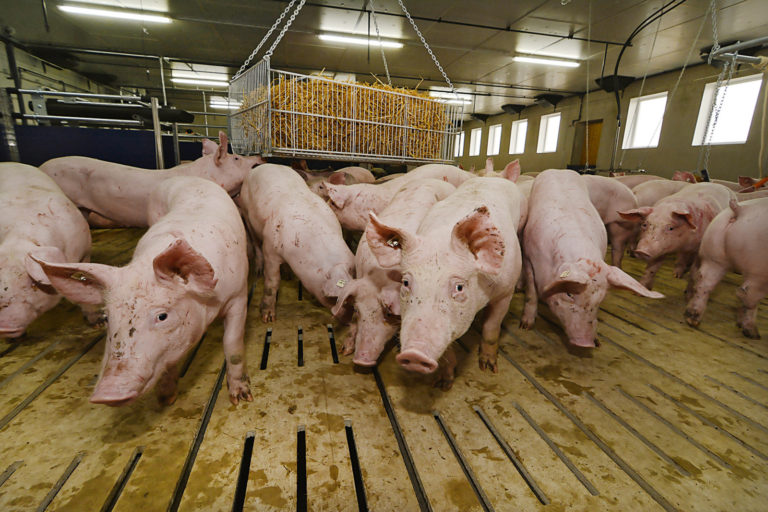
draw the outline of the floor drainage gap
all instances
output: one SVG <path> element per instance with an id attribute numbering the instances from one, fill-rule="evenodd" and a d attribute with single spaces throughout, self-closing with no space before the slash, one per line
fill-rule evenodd
<path id="1" fill-rule="evenodd" d="M 235 492 L 232 510 L 234 512 L 242 512 L 245 500 L 248 481 L 250 472 L 250 468 L 253 451 L 255 436 L 255 431 L 248 431 L 245 437 Z"/>
<path id="2" fill-rule="evenodd" d="M 37 512 L 44 512 L 55 498 L 58 493 L 65 484 L 69 478 L 79 465 L 85 455 L 85 452 L 79 452 L 73 459 L 62 475 L 37 508 Z"/>
<path id="3" fill-rule="evenodd" d="M 271 344 L 272 328 L 268 328 L 265 334 L 262 355 L 260 365 L 260 370 L 266 370 L 268 361 L 270 344 Z"/>
<path id="4" fill-rule="evenodd" d="M 144 446 L 139 446 L 134 451 L 130 458 L 109 494 L 102 507 L 100 512 L 111 512 L 114 508 L 139 461 L 144 451 Z"/>
<path id="5" fill-rule="evenodd" d="M 333 328 L 331 324 L 327 324 L 327 329 L 329 340 L 332 358 L 334 364 L 338 364 L 339 360 L 336 346 L 336 342 Z"/>
<path id="6" fill-rule="evenodd" d="M 351 420 L 346 419 L 345 422 L 345 432 L 349 451 L 355 489 L 359 512 L 367 512 L 368 508 L 364 482 L 361 469 Z"/>

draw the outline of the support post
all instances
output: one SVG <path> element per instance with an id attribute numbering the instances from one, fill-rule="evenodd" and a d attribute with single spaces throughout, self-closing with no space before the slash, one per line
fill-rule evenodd
<path id="1" fill-rule="evenodd" d="M 151 99 L 152 117 L 155 141 L 156 159 L 157 169 L 164 169 L 164 161 L 162 143 L 162 135 L 158 112 L 159 102 L 156 97 L 152 97 Z"/>

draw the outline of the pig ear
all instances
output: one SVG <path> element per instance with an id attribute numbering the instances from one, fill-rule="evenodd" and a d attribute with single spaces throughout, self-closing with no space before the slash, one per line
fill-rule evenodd
<path id="1" fill-rule="evenodd" d="M 344 311 L 342 311 L 346 305 L 346 303 L 354 298 L 357 292 L 359 280 L 352 280 L 345 285 L 341 290 L 337 298 L 337 301 L 331 310 L 333 316 L 337 316 Z"/>
<path id="2" fill-rule="evenodd" d="M 345 185 L 347 176 L 344 172 L 338 172 L 330 175 L 326 181 L 327 182 L 336 185 Z"/>
<path id="3" fill-rule="evenodd" d="M 498 228 L 491 222 L 489 210 L 485 205 L 477 208 L 454 226 L 452 233 L 452 244 L 454 248 L 465 247 L 474 255 L 477 267 L 483 272 L 490 274 L 497 274 L 501 268 L 505 251 L 505 246 L 502 235 Z"/>
<path id="4" fill-rule="evenodd" d="M 391 315 L 401 316 L 400 307 L 400 302 L 399 287 L 386 286 L 380 290 L 379 298 L 382 305 Z"/>
<path id="5" fill-rule="evenodd" d="M 205 156 L 209 154 L 215 154 L 218 149 L 218 144 L 208 138 L 204 138 L 202 141 L 202 155 Z"/>
<path id="6" fill-rule="evenodd" d="M 214 154 L 214 160 L 217 167 L 223 163 L 223 159 L 227 156 L 228 152 L 228 138 L 226 133 L 222 131 L 219 131 L 219 140 L 220 142 Z"/>
<path id="7" fill-rule="evenodd" d="M 485 174 L 489 176 L 492 176 L 495 171 L 494 167 L 494 163 L 492 158 L 488 157 L 486 160 L 485 170 Z"/>
<path id="8" fill-rule="evenodd" d="M 158 280 L 162 282 L 174 282 L 178 279 L 184 284 L 189 286 L 194 291 L 201 294 L 208 294 L 212 293 L 217 282 L 214 271 L 209 262 L 183 239 L 176 239 L 161 253 L 156 256 L 153 261 L 154 272 Z"/>
<path id="9" fill-rule="evenodd" d="M 49 263 L 66 263 L 66 259 L 62 251 L 56 247 L 47 246 L 45 247 L 39 247 L 34 249 L 27 254 L 24 260 L 25 268 L 28 274 L 33 280 L 38 285 L 52 286 L 51 281 L 43 270 L 40 264 L 35 260 L 40 260 Z M 56 293 L 54 290 L 52 293 Z"/>
<path id="10" fill-rule="evenodd" d="M 326 190 L 327 190 L 329 199 L 335 207 L 339 209 L 343 209 L 349 194 L 347 190 L 345 185 L 335 185 L 329 182 L 330 181 L 325 181 Z"/>
<path id="11" fill-rule="evenodd" d="M 89 263 L 53 263 L 37 258 L 33 252 L 27 256 L 38 264 L 47 277 L 51 285 L 61 294 L 73 302 L 83 304 L 97 305 L 104 303 L 103 292 L 114 283 L 118 269 L 105 265 Z"/>
<path id="12" fill-rule="evenodd" d="M 672 212 L 673 217 L 684 222 L 688 224 L 691 229 L 696 230 L 697 228 L 693 221 L 693 216 L 690 211 L 686 210 L 677 210 Z"/>
<path id="13" fill-rule="evenodd" d="M 293 170 L 297 173 L 306 181 L 308 181 L 310 177 L 306 172 L 300 169 L 294 168 Z"/>
<path id="14" fill-rule="evenodd" d="M 632 222 L 642 222 L 653 210 L 653 208 L 645 206 L 638 208 L 629 210 L 621 211 L 617 211 L 621 217 L 625 220 Z"/>
<path id="15" fill-rule="evenodd" d="M 553 294 L 562 293 L 578 294 L 585 290 L 590 279 L 588 274 L 579 269 L 565 266 L 558 268 L 559 274 L 557 280 L 549 284 L 543 291 L 540 298 L 545 299 Z"/>
<path id="16" fill-rule="evenodd" d="M 384 224 L 378 218 L 373 212 L 369 212 L 370 222 L 366 225 L 365 235 L 369 248 L 376 258 L 379 264 L 384 268 L 389 268 L 400 264 L 403 250 L 413 250 L 418 244 L 418 239 L 416 236 L 398 228 Z"/>
<path id="17" fill-rule="evenodd" d="M 673 174 L 672 180 L 677 181 L 682 181 L 692 183 L 696 183 L 696 179 L 694 175 L 690 172 L 679 171 L 675 171 Z"/>
<path id="18" fill-rule="evenodd" d="M 755 184 L 757 180 L 755 178 L 743 176 L 739 176 L 738 178 L 738 182 L 740 186 L 745 187 L 751 187 Z"/>
<path id="19" fill-rule="evenodd" d="M 606 265 L 608 269 L 607 274 L 607 279 L 610 286 L 623 289 L 629 290 L 639 295 L 650 298 L 664 298 L 663 294 L 649 290 L 629 275 L 627 274 L 619 268 L 614 266 Z"/>
<path id="20" fill-rule="evenodd" d="M 504 170 L 502 172 L 502 177 L 503 177 L 513 182 L 517 182 L 521 173 L 521 169 L 520 164 L 518 158 L 506 165 Z"/>

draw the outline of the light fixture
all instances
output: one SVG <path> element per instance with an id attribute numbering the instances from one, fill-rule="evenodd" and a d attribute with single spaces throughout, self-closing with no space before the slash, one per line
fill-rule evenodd
<path id="1" fill-rule="evenodd" d="M 429 90 L 430 97 L 436 98 L 439 102 L 447 104 L 459 105 L 472 104 L 472 96 L 465 93 L 455 93 L 438 90 Z"/>
<path id="2" fill-rule="evenodd" d="M 572 68 L 579 67 L 580 63 L 576 61 L 534 56 L 526 56 L 518 55 L 513 58 L 513 61 L 537 64 L 541 64 L 564 67 L 570 67 Z"/>
<path id="3" fill-rule="evenodd" d="M 381 40 L 364 37 L 357 37 L 328 34 L 321 34 L 317 37 L 324 41 L 338 42 L 343 43 L 369 46 L 381 46 L 387 48 L 401 48 L 405 45 L 399 42 L 388 40 Z"/>
<path id="4" fill-rule="evenodd" d="M 241 107 L 241 103 L 227 98 L 222 96 L 211 96 L 209 103 L 209 107 L 217 109 L 223 109 L 236 110 Z"/>
<path id="5" fill-rule="evenodd" d="M 229 81 L 211 80 L 207 80 L 184 78 L 171 78 L 171 81 L 176 83 L 194 85 L 201 85 L 215 87 L 229 87 Z"/>
<path id="6" fill-rule="evenodd" d="M 171 77 L 174 78 L 197 79 L 217 81 L 228 81 L 230 77 L 228 73 L 224 72 L 220 73 L 208 72 L 177 70 L 179 69 L 171 69 Z"/>
<path id="7" fill-rule="evenodd" d="M 120 10 L 101 9 L 83 7 L 68 5 L 58 5 L 59 9 L 68 13 L 112 18 L 160 23 L 169 23 L 173 20 L 165 16 Z"/>

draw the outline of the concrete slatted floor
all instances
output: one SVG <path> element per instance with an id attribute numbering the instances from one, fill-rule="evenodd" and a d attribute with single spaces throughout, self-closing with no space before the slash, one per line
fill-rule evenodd
<path id="1" fill-rule="evenodd" d="M 543 304 L 534 331 L 518 330 L 523 295 L 516 296 L 503 328 L 499 374 L 479 372 L 475 353 L 479 334 L 473 329 L 460 340 L 458 378 L 447 394 L 431 388 L 432 378 L 403 372 L 394 362 L 395 349 L 389 350 L 377 371 L 356 371 L 347 356 L 337 355 L 347 329 L 333 324 L 331 315 L 307 297 L 298 301 L 297 281 L 282 281 L 275 324 L 264 325 L 257 314 L 261 283 L 257 279 L 246 334 L 254 403 L 234 407 L 228 401 L 222 372 L 221 325 L 214 323 L 188 364 L 176 404 L 162 409 L 151 395 L 128 407 L 110 408 L 88 403 L 103 352 L 102 330 L 86 326 L 77 308 L 65 301 L 33 324 L 27 337 L 18 343 L 0 342 L 0 510 L 344 510 L 545 510 L 765 510 L 768 494 L 768 341 L 744 339 L 735 325 L 737 275 L 729 274 L 714 294 L 700 330 L 691 329 L 682 321 L 684 282 L 671 277 L 671 264 L 658 273 L 656 289 L 669 297 L 656 301 L 612 291 L 600 310 L 599 348 L 591 351 L 565 346 L 560 327 Z M 94 230 L 94 262 L 126 264 L 142 230 Z M 768 311 L 763 303 L 757 326 L 768 337 Z M 642 263 L 627 257 L 624 268 L 638 277 Z"/>

